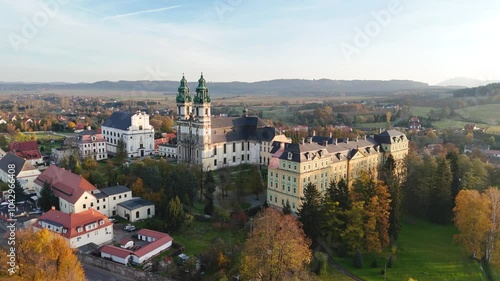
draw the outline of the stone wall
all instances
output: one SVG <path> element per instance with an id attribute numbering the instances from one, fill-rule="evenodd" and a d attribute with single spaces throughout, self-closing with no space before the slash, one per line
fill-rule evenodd
<path id="1" fill-rule="evenodd" d="M 145 272 L 111 261 L 101 258 L 90 255 L 79 253 L 78 257 L 82 264 L 90 265 L 101 268 L 122 276 L 128 278 L 141 281 L 174 281 L 176 280 L 168 278 L 149 272 Z"/>

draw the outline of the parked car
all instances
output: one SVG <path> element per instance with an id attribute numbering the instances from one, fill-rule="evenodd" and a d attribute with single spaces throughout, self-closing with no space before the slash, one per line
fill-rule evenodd
<path id="1" fill-rule="evenodd" d="M 136 230 L 136 227 L 133 225 L 129 224 L 125 226 L 124 229 L 125 230 L 129 232 Z"/>
<path id="2" fill-rule="evenodd" d="M 113 218 L 109 218 L 108 220 L 113 223 L 117 222 L 115 221 L 117 220 Z"/>

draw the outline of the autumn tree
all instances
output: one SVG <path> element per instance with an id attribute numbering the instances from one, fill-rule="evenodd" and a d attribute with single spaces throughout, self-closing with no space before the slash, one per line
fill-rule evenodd
<path id="1" fill-rule="evenodd" d="M 136 181 L 132 184 L 131 189 L 133 195 L 138 197 L 142 197 L 145 192 L 145 191 L 142 178 L 138 177 L 137 177 Z"/>
<path id="2" fill-rule="evenodd" d="M 382 248 L 389 245 L 389 215 L 391 198 L 386 185 L 381 181 L 377 181 L 366 172 L 362 172 L 354 183 L 353 186 L 353 197 L 359 202 L 363 202 L 364 206 L 365 216 L 364 221 L 365 249 L 369 251 L 381 252 Z"/>
<path id="3" fill-rule="evenodd" d="M 242 279 L 247 280 L 277 281 L 285 280 L 285 276 L 307 271 L 306 266 L 311 261 L 312 255 L 310 248 L 310 241 L 304 233 L 299 222 L 292 215 L 283 215 L 279 212 L 271 208 L 266 208 L 254 221 L 254 226 L 253 231 L 245 242 L 241 256 L 240 271 Z"/>
<path id="4" fill-rule="evenodd" d="M 36 232 L 30 229 L 25 229 L 17 232 L 16 237 L 16 247 L 17 253 L 16 264 L 20 267 L 13 277 L 17 280 L 54 280 L 58 281 L 73 280 L 85 280 L 85 275 L 82 266 L 74 252 L 69 246 L 65 239 L 57 234 L 45 229 L 40 230 Z"/>
<path id="5" fill-rule="evenodd" d="M 458 193 L 454 210 L 455 216 L 454 220 L 455 224 L 459 230 L 459 234 L 455 235 L 455 239 L 464 246 L 467 252 L 477 259 L 489 263 L 498 250 L 495 252 L 495 246 L 497 246 L 500 240 L 500 190 L 492 187 L 481 194 L 476 190 L 463 190 Z"/>
<path id="6" fill-rule="evenodd" d="M 300 199 L 303 201 L 301 205 L 298 209 L 298 214 L 300 222 L 303 224 L 303 228 L 306 235 L 312 239 L 314 239 L 320 234 L 321 210 L 321 194 L 313 183 L 308 183 L 304 189 L 304 197 Z"/>

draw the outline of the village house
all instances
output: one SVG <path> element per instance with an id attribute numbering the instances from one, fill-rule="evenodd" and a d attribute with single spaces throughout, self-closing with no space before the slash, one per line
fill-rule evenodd
<path id="1" fill-rule="evenodd" d="M 40 216 L 33 225 L 34 230 L 39 230 L 44 228 L 57 233 L 65 239 L 72 248 L 77 248 L 92 243 L 99 245 L 106 243 L 111 242 L 113 238 L 113 223 L 109 221 L 107 217 L 92 208 L 78 213 L 64 213 L 53 208 Z"/>
<path id="2" fill-rule="evenodd" d="M 25 142 L 12 142 L 10 145 L 10 151 L 16 155 L 28 161 L 34 166 L 42 165 L 44 162 L 40 153 L 38 145 L 36 141 L 29 141 Z"/>
<path id="3" fill-rule="evenodd" d="M 7 153 L 4 157 L 0 159 L 0 180 L 6 183 L 9 181 L 9 174 L 13 175 L 19 182 L 23 189 L 26 194 L 35 193 L 35 186 L 34 182 L 36 178 L 40 175 L 40 171 L 36 168 L 28 161 L 12 153 Z M 9 173 L 9 171 L 12 168 L 13 173 Z"/>

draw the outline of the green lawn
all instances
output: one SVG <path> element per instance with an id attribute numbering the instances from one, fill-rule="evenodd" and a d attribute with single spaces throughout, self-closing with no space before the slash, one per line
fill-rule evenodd
<path id="1" fill-rule="evenodd" d="M 439 108 L 428 107 L 424 106 L 411 106 L 410 110 L 412 114 L 412 115 L 417 116 L 427 116 L 430 111 L 433 110 L 439 110 Z"/>
<path id="2" fill-rule="evenodd" d="M 464 118 L 475 120 L 480 120 L 484 122 L 489 124 L 496 125 L 500 119 L 498 112 L 500 112 L 500 104 L 487 104 L 483 105 L 480 105 L 468 107 L 456 111 Z"/>
<path id="3" fill-rule="evenodd" d="M 470 124 L 470 122 L 466 122 L 453 120 L 445 120 L 443 121 L 438 121 L 432 122 L 432 126 L 438 129 L 463 129 L 466 124 Z M 481 127 L 481 124 L 477 124 L 478 127 Z"/>
<path id="4" fill-rule="evenodd" d="M 207 250 L 216 238 L 221 238 L 227 246 L 243 243 L 246 233 L 240 230 L 222 229 L 220 227 L 220 223 L 213 224 L 212 222 L 202 222 L 194 221 L 190 226 L 184 227 L 178 231 L 170 234 L 175 241 L 183 245 L 185 249 L 185 253 L 190 256 L 194 255 L 198 255 Z M 215 224 L 218 227 L 214 227 Z"/>
<path id="5" fill-rule="evenodd" d="M 345 275 L 339 271 L 334 268 L 330 266 L 328 266 L 328 276 L 321 276 L 318 278 L 322 281 L 348 281 L 352 280 L 351 278 Z"/>
<path id="6" fill-rule="evenodd" d="M 404 224 L 397 245 L 397 251 L 395 260 L 392 268 L 388 268 L 387 273 L 387 280 L 408 280 L 410 277 L 417 280 L 432 280 L 436 281 L 441 280 L 458 281 L 485 280 L 482 275 L 480 267 L 478 263 L 467 258 L 461 247 L 457 245 L 453 242 L 453 235 L 457 232 L 453 225 L 445 226 L 436 225 L 416 219 L 414 224 Z M 352 265 L 352 258 L 336 258 L 345 268 L 361 278 L 367 280 L 383 280 L 383 276 L 380 273 L 384 266 L 384 259 L 382 255 L 364 255 L 363 260 L 365 266 L 361 269 L 355 269 Z M 377 257 L 378 264 L 378 268 L 372 268 L 371 263 Z"/>

